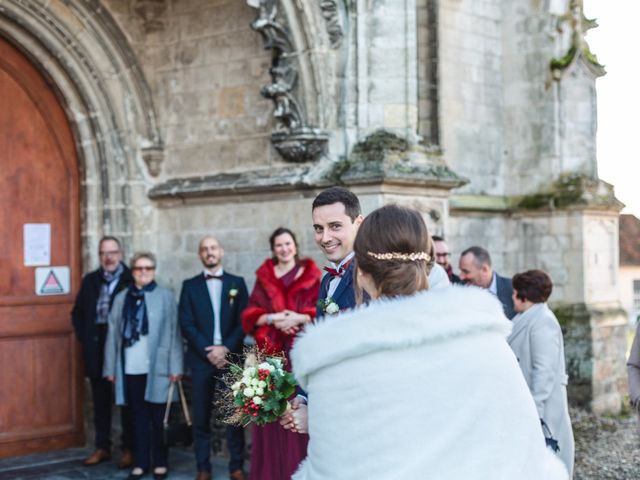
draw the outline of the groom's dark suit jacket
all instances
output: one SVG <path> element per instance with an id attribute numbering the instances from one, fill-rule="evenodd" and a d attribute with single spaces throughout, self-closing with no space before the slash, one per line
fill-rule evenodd
<path id="1" fill-rule="evenodd" d="M 495 273 L 496 277 L 497 296 L 501 303 L 502 303 L 505 315 L 507 318 L 512 319 L 516 314 L 513 303 L 512 294 L 513 291 L 511 278 L 503 277 Z"/>
<path id="2" fill-rule="evenodd" d="M 353 278 L 354 262 L 352 261 L 347 269 L 344 273 L 337 288 L 331 297 L 336 304 L 340 307 L 340 310 L 355 308 L 356 304 L 353 282 Z M 329 274 L 326 274 L 321 281 L 319 296 L 320 301 L 326 299 L 329 286 L 329 283 L 333 277 Z M 317 306 L 316 313 L 316 319 L 322 318 L 325 315 L 323 309 Z"/>
<path id="3" fill-rule="evenodd" d="M 205 348 L 213 344 L 214 314 L 204 274 L 202 273 L 192 278 L 184 281 L 179 302 L 179 319 L 182 333 L 188 343 L 188 347 L 186 359 L 188 366 L 193 370 L 213 370 L 213 365 L 209 362 Z M 241 324 L 241 313 L 246 307 L 248 299 L 247 287 L 243 278 L 224 272 L 223 276 L 220 309 L 220 326 L 223 345 L 227 347 L 230 352 L 238 354 L 242 352 L 244 334 Z M 229 293 L 233 289 L 237 289 L 237 295 L 233 299 Z"/>

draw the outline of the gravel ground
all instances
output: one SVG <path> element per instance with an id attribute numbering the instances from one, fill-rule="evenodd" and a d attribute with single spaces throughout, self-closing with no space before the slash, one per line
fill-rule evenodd
<path id="1" fill-rule="evenodd" d="M 576 442 L 576 462 L 574 476 L 574 480 L 635 480 L 640 479 L 640 423 L 635 413 L 627 412 L 617 417 L 597 416 L 578 409 L 571 409 L 570 413 Z"/>

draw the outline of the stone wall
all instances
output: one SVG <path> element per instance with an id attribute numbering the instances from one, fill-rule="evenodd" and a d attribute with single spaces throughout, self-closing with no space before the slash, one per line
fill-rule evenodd
<path id="1" fill-rule="evenodd" d="M 243 1 L 216 0 L 205 2 L 194 0 L 151 2 L 108 0 L 107 4 L 130 41 L 132 47 L 139 59 L 152 91 L 165 148 L 165 159 L 159 179 L 175 176 L 190 176 L 242 170 L 282 162 L 271 146 L 270 135 L 272 124 L 271 102 L 260 95 L 260 88 L 269 81 L 270 52 L 264 50 L 260 36 L 249 27 L 257 13 Z"/>
<path id="2" fill-rule="evenodd" d="M 507 164 L 504 160 L 505 146 L 503 120 L 503 26 L 502 1 L 496 0 L 479 2 L 474 0 L 446 0 L 439 3 L 440 35 L 440 107 L 441 145 L 448 163 L 453 170 L 473 181 L 458 191 L 498 195 L 502 195 L 505 189 L 505 173 Z"/>

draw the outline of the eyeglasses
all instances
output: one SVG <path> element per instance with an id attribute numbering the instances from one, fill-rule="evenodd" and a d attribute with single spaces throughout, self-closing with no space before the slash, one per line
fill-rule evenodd
<path id="1" fill-rule="evenodd" d="M 117 251 L 101 251 L 100 250 L 99 255 L 103 257 L 111 256 L 115 256 L 121 253 L 118 249 Z"/>
<path id="2" fill-rule="evenodd" d="M 155 266 L 135 266 L 131 268 L 134 271 L 153 271 L 155 270 Z"/>

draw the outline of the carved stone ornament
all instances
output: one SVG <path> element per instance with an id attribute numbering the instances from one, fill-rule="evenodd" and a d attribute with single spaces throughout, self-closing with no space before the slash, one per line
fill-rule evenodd
<path id="1" fill-rule="evenodd" d="M 164 153 L 162 148 L 152 147 L 148 147 L 146 148 L 142 148 L 142 156 L 145 163 L 147 167 L 149 174 L 153 177 L 157 177 L 160 173 L 162 164 L 164 157 Z"/>
<path id="2" fill-rule="evenodd" d="M 338 9 L 338 4 L 336 0 L 320 0 L 320 6 L 324 20 L 325 18 L 326 27 L 330 42 L 332 48 L 338 48 L 342 44 L 343 36 L 344 36 L 342 27 L 340 21 L 340 17 Z"/>
<path id="3" fill-rule="evenodd" d="M 303 162 L 312 161 L 319 157 L 325 153 L 329 135 L 316 129 L 304 127 L 288 132 L 273 132 L 271 139 L 276 149 L 285 160 L 292 162 Z"/>
<path id="4" fill-rule="evenodd" d="M 298 72 L 297 55 L 288 28 L 279 18 L 279 0 L 249 0 L 248 4 L 259 11 L 251 27 L 262 35 L 265 49 L 273 50 L 273 56 L 270 72 L 272 82 L 261 89 L 261 94 L 274 102 L 274 116 L 277 121 L 271 137 L 275 147 L 285 160 L 292 162 L 304 162 L 316 160 L 326 149 L 328 135 L 320 130 L 307 125 L 305 112 L 296 95 L 298 83 Z"/>
<path id="5" fill-rule="evenodd" d="M 569 66 L 581 59 L 594 77 L 599 77 L 605 74 L 604 66 L 600 64 L 595 54 L 592 53 L 585 37 L 587 31 L 598 26 L 595 20 L 587 18 L 584 14 L 583 0 L 555 0 L 550 5 L 550 14 L 554 19 L 555 29 L 553 36 L 562 54 L 551 59 L 550 68 L 553 80 L 559 80 L 567 70 Z"/>
<path id="6" fill-rule="evenodd" d="M 136 0 L 133 6 L 133 10 L 137 17 L 142 21 L 142 25 L 146 33 L 150 33 L 163 30 L 165 27 L 165 13 L 167 9 L 167 0 Z"/>

